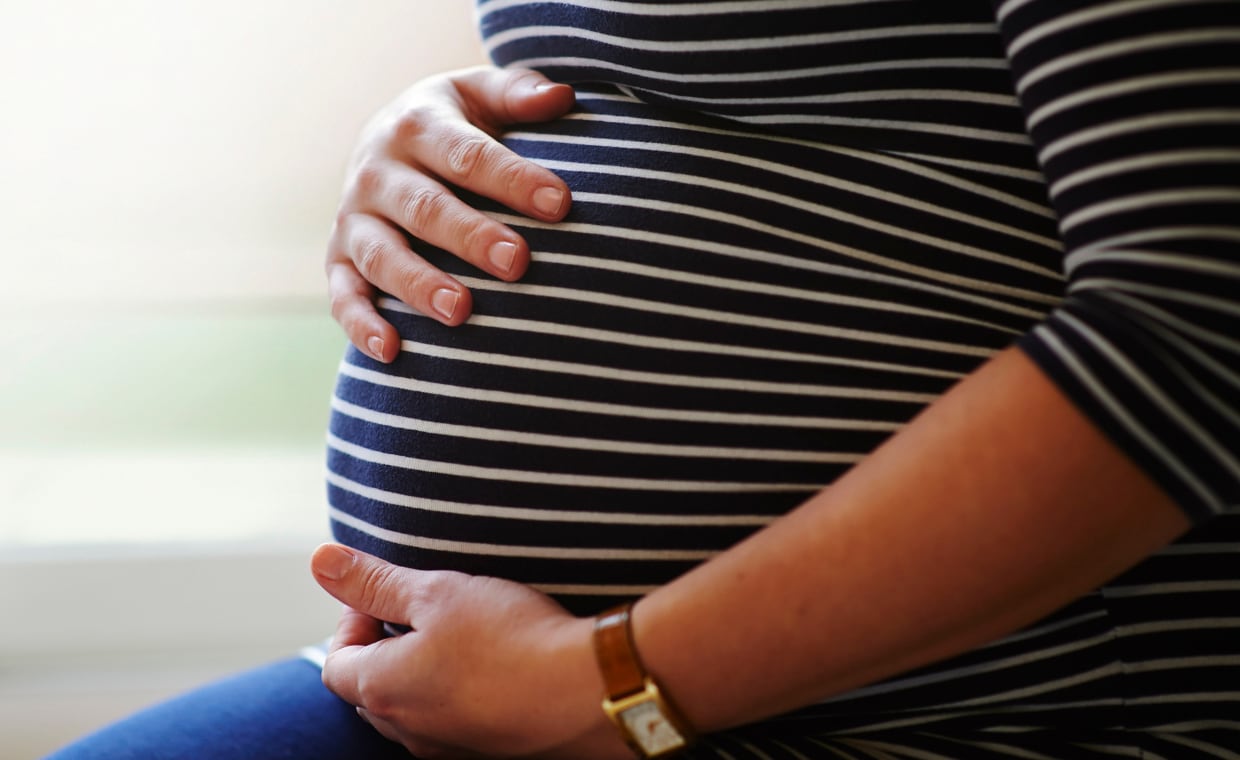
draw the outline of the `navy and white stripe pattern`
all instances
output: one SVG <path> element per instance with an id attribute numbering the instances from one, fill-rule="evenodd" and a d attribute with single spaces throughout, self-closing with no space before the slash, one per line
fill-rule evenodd
<path id="1" fill-rule="evenodd" d="M 329 437 L 329 500 L 337 538 L 405 565 L 501 576 L 536 585 L 582 615 L 652 589 L 731 545 L 823 488 L 991 354 L 1016 342 L 1200 524 L 1192 534 L 1108 586 L 1021 633 L 949 662 L 706 742 L 698 757 L 1235 757 L 1240 736 L 1240 198 L 1240 2 L 1176 0 L 956 2 L 888 0 L 727 0 L 692 2 L 482 0 L 477 10 L 486 45 L 498 64 L 535 67 L 578 88 L 579 106 L 567 118 L 506 134 L 510 147 L 564 176 L 575 196 L 568 220 L 547 226 L 469 197 L 529 239 L 535 262 L 520 284 L 499 283 L 418 242 L 415 248 L 475 290 L 475 315 L 461 328 L 445 328 L 386 298 L 379 305 L 405 338 L 400 358 L 386 367 L 351 349 L 341 367 Z"/>

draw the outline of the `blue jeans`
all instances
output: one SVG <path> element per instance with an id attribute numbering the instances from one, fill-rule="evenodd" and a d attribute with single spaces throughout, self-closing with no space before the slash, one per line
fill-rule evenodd
<path id="1" fill-rule="evenodd" d="M 290 659 L 227 678 L 147 709 L 104 728 L 48 756 L 45 760 L 352 760 L 411 760 L 411 756 L 400 746 L 387 740 L 357 716 L 354 708 L 328 691 L 321 683 L 319 669 L 306 660 Z"/>

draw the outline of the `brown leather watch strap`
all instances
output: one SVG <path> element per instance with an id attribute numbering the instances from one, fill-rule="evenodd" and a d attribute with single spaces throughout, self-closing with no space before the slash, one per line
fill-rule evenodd
<path id="1" fill-rule="evenodd" d="M 594 632 L 594 644 L 600 669 L 608 696 L 613 700 L 645 689 L 646 672 L 639 659 L 633 641 L 631 629 L 631 610 L 634 603 L 630 602 L 607 611 L 596 618 Z"/>

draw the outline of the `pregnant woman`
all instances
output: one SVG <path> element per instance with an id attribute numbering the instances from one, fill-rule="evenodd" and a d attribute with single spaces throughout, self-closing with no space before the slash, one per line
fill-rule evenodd
<path id="1" fill-rule="evenodd" d="M 314 574 L 347 607 L 321 673 L 298 661 L 240 676 L 120 725 L 109 736 L 160 735 L 161 756 L 230 757 L 635 757 L 676 749 L 698 758 L 1222 758 L 1240 751 L 1240 99 L 1240 3 L 1160 0 L 958 2 L 839 0 L 680 2 L 482 0 L 477 15 L 495 67 L 459 72 L 419 83 L 371 123 L 354 162 L 328 254 L 333 310 L 354 343 L 341 366 L 329 435 L 328 488 L 336 544 L 315 553 Z"/>

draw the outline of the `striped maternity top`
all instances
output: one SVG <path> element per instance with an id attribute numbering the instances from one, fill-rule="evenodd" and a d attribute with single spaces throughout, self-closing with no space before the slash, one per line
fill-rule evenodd
<path id="1" fill-rule="evenodd" d="M 535 585 L 581 615 L 650 590 L 732 545 L 825 487 L 986 358 L 1014 342 L 1195 520 L 1193 532 L 1115 581 L 1029 628 L 971 653 L 745 729 L 709 737 L 694 756 L 730 758 L 1215 758 L 1240 757 L 1240 2 L 1230 0 L 734 0 L 659 2 L 648 0 L 481 0 L 477 16 L 488 52 L 499 65 L 531 67 L 577 87 L 578 107 L 565 118 L 508 132 L 505 143 L 562 176 L 573 190 L 573 212 L 560 224 L 539 224 L 478 198 L 468 198 L 527 236 L 535 261 L 520 284 L 501 283 L 422 243 L 414 247 L 474 290 L 474 317 L 448 329 L 389 298 L 379 305 L 403 336 L 402 354 L 388 367 L 349 350 L 332 401 L 327 479 L 336 538 L 404 565 L 494 575 Z"/>

